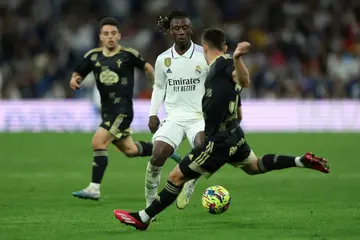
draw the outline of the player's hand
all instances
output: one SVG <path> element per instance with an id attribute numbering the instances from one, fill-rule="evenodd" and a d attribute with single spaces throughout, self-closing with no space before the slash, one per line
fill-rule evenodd
<path id="1" fill-rule="evenodd" d="M 160 122 L 159 118 L 155 115 L 156 116 L 151 116 L 149 117 L 149 121 L 148 126 L 151 132 L 151 133 L 155 133 L 157 130 L 160 124 Z"/>
<path id="2" fill-rule="evenodd" d="M 248 52 L 250 48 L 251 44 L 248 42 L 241 42 L 240 44 L 239 42 L 233 54 L 233 58 L 236 60 L 237 59 Z"/>
<path id="3" fill-rule="evenodd" d="M 73 76 L 70 81 L 70 88 L 74 90 L 76 90 L 80 89 L 80 85 L 82 78 L 79 76 Z"/>

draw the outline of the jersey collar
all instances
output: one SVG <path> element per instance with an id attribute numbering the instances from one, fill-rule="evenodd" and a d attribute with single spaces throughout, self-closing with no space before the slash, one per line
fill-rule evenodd
<path id="1" fill-rule="evenodd" d="M 173 59 L 174 57 L 174 59 L 183 57 L 191 59 L 194 53 L 195 49 L 195 45 L 191 40 L 191 45 L 189 49 L 182 55 L 180 55 L 176 52 L 175 47 L 175 43 L 171 49 L 171 55 Z"/>
<path id="2" fill-rule="evenodd" d="M 213 61 L 209 64 L 209 68 L 210 67 L 215 63 L 217 59 L 225 55 L 220 55 L 218 56 L 212 60 Z"/>

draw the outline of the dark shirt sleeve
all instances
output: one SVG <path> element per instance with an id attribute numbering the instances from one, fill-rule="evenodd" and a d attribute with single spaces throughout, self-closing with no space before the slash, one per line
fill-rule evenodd
<path id="1" fill-rule="evenodd" d="M 131 59 L 134 66 L 142 70 L 144 69 L 146 62 L 145 60 L 137 50 L 131 49 L 132 50 L 128 53 L 131 55 Z"/>
<path id="2" fill-rule="evenodd" d="M 235 69 L 235 67 L 233 61 L 228 59 L 226 65 L 225 72 L 229 80 L 233 81 L 232 74 Z M 241 106 L 241 95 L 240 97 L 241 90 L 239 93 L 238 104 L 238 106 Z"/>
<path id="3" fill-rule="evenodd" d="M 82 77 L 85 78 L 92 70 L 92 66 L 93 64 L 90 58 L 91 56 L 91 54 L 87 55 L 84 56 L 84 57 L 78 64 L 74 70 L 77 73 Z"/>

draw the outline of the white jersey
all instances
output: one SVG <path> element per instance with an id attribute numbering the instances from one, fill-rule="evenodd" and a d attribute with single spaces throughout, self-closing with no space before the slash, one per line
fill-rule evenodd
<path id="1" fill-rule="evenodd" d="M 203 118 L 202 109 L 202 100 L 205 90 L 204 84 L 208 71 L 208 66 L 203 54 L 203 49 L 202 47 L 191 42 L 191 45 L 189 49 L 185 54 L 179 55 L 176 51 L 174 46 L 158 56 L 155 65 L 155 82 L 151 102 L 150 116 L 157 115 L 159 109 L 162 102 L 164 101 L 165 105 L 165 111 L 168 119 L 177 120 L 175 121 L 202 119 Z"/>

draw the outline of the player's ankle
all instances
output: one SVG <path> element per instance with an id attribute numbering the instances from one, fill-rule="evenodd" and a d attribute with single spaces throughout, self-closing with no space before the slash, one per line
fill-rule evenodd
<path id="1" fill-rule="evenodd" d="M 295 163 L 297 167 L 301 167 L 302 168 L 306 166 L 301 162 L 301 157 L 296 157 L 295 159 Z"/>
<path id="2" fill-rule="evenodd" d="M 96 183 L 92 182 L 89 184 L 89 188 L 93 189 L 97 191 L 100 191 L 100 183 Z"/>
<path id="3" fill-rule="evenodd" d="M 144 211 L 146 210 L 142 210 L 137 213 L 131 214 L 132 216 L 143 223 L 148 223 L 151 219 L 149 215 Z"/>

